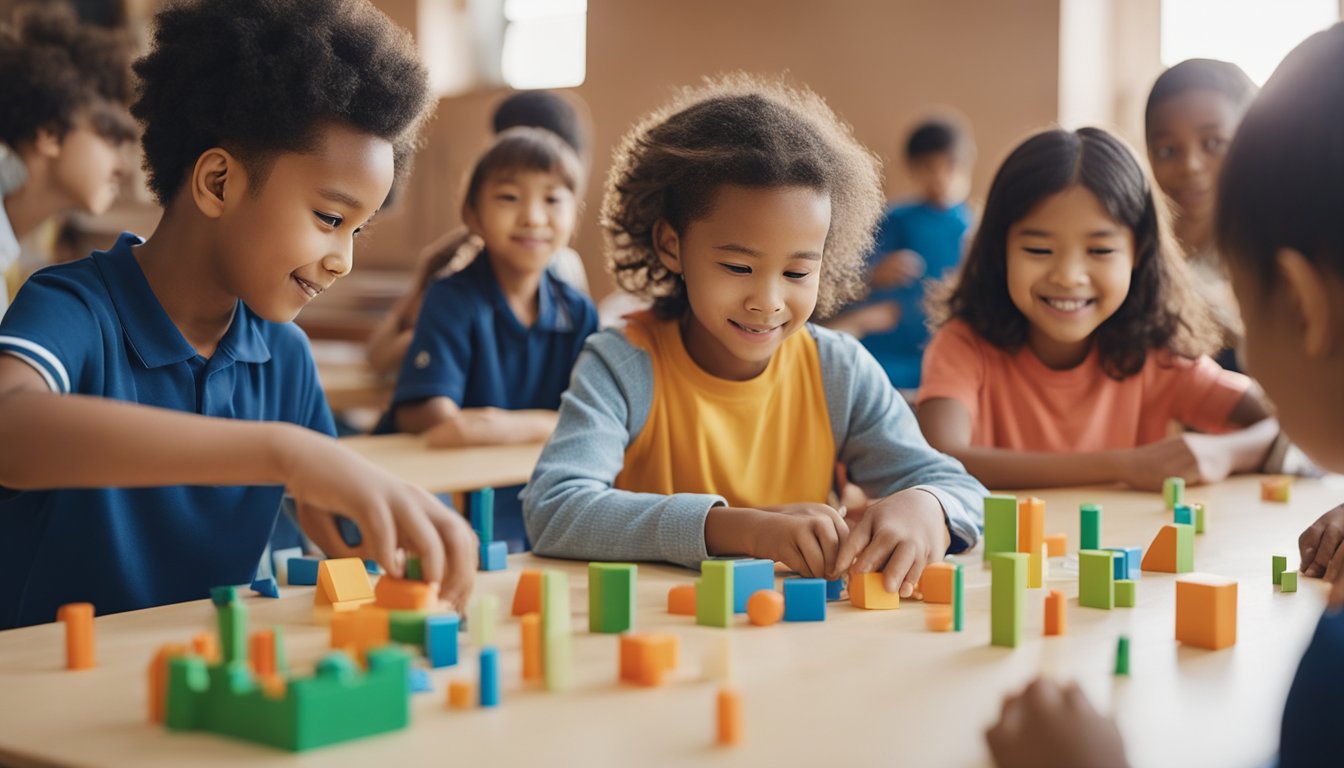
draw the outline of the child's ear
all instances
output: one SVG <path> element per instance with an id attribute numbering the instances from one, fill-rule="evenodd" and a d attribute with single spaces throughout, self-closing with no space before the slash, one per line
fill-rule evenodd
<path id="1" fill-rule="evenodd" d="M 683 267 L 680 255 L 680 238 L 674 227 L 665 219 L 661 218 L 655 222 L 653 230 L 653 245 L 660 260 L 667 269 L 675 274 L 683 274 Z"/>
<path id="2" fill-rule="evenodd" d="M 481 231 L 480 220 L 474 205 L 463 204 L 461 211 L 461 215 L 463 224 L 471 235 L 481 237 Z"/>
<path id="3" fill-rule="evenodd" d="M 245 188 L 246 180 L 240 164 L 228 151 L 218 147 L 207 150 L 198 157 L 188 181 L 193 201 L 202 214 L 210 218 L 219 218 L 225 211 L 225 200 L 237 197 Z"/>
<path id="4" fill-rule="evenodd" d="M 62 140 L 58 135 L 56 131 L 49 127 L 39 127 L 36 132 L 36 136 L 33 145 L 38 155 L 49 159 L 59 157 L 62 147 Z"/>
<path id="5" fill-rule="evenodd" d="M 1302 335 L 1304 350 L 1308 357 L 1319 358 L 1329 353 L 1334 345 L 1338 330 L 1335 326 L 1338 319 L 1333 317 L 1329 293 L 1331 285 L 1339 286 L 1339 281 L 1331 279 L 1296 250 L 1284 248 L 1277 251 L 1276 260 L 1280 278 L 1287 287 L 1289 301 L 1297 313 Z"/>

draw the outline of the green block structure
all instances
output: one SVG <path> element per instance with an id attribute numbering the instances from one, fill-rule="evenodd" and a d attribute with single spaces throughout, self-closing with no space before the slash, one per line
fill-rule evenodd
<path id="1" fill-rule="evenodd" d="M 1137 585 L 1134 580 L 1126 579 L 1114 581 L 1115 606 L 1120 607 L 1134 607 L 1136 604 L 1136 591 Z"/>
<path id="2" fill-rule="evenodd" d="M 1167 511 L 1174 511 L 1176 506 L 1184 503 L 1185 479 L 1180 477 L 1167 477 L 1163 483 L 1163 495 Z"/>
<path id="3" fill-rule="evenodd" d="M 964 598 L 964 577 L 962 564 L 958 563 L 955 567 L 954 576 L 953 601 L 954 631 L 959 632 L 963 630 L 965 613 Z"/>
<path id="4" fill-rule="evenodd" d="M 569 590 L 567 576 L 563 571 L 545 570 L 542 575 L 542 606 L 543 674 L 545 686 L 549 691 L 569 690 L 573 682 L 572 659 L 572 635 Z"/>
<path id="5" fill-rule="evenodd" d="M 1118 638 L 1117 645 L 1115 667 L 1114 675 L 1118 676 L 1129 676 L 1129 638 L 1123 635 Z"/>
<path id="6" fill-rule="evenodd" d="M 1018 547 L 1018 502 L 1016 496 L 1004 495 L 987 495 L 984 501 L 984 559 L 988 560 L 996 553 L 1016 552 Z"/>
<path id="7" fill-rule="evenodd" d="M 1108 550 L 1080 550 L 1079 555 L 1079 606 L 1110 610 L 1115 606 L 1116 598 L 1114 571 L 1114 559 L 1118 554 Z"/>
<path id="8" fill-rule="evenodd" d="M 1277 586 L 1281 586 L 1281 580 L 1282 576 L 1287 569 L 1287 557 L 1284 555 L 1272 555 L 1272 583 Z"/>
<path id="9" fill-rule="evenodd" d="M 637 568 L 632 564 L 594 562 L 588 565 L 589 611 L 589 632 L 615 634 L 633 630 L 634 624 Z"/>
<path id="10" fill-rule="evenodd" d="M 1204 503 L 1195 503 L 1193 506 L 1195 518 L 1195 533 L 1200 534 L 1204 533 L 1206 528 L 1206 507 Z"/>
<path id="11" fill-rule="evenodd" d="M 1298 571 L 1285 570 L 1281 575 L 1280 586 L 1281 593 L 1297 592 L 1298 582 Z"/>
<path id="12" fill-rule="evenodd" d="M 733 560 L 706 560 L 701 563 L 701 578 L 697 581 L 696 596 L 696 623 L 700 625 L 726 628 L 732 625 L 734 613 L 734 603 Z"/>
<path id="13" fill-rule="evenodd" d="M 1025 595 L 1029 554 L 1012 552 L 1014 553 L 996 553 L 990 557 L 991 571 L 991 646 L 1015 647 L 1020 643 L 1025 611 Z"/>
<path id="14" fill-rule="evenodd" d="M 1100 538 L 1102 515 L 1102 506 L 1097 504 L 1084 504 L 1079 507 L 1080 525 L 1079 550 L 1096 550 L 1100 548 Z"/>
<path id="15" fill-rule="evenodd" d="M 248 657 L 247 644 L 247 613 L 243 604 L 236 600 L 228 604 L 216 607 L 219 633 L 219 643 L 222 662 L 246 661 Z"/>
<path id="16" fill-rule="evenodd" d="M 394 642 L 417 646 L 423 649 L 426 643 L 426 623 L 429 612 L 405 610 L 390 610 L 388 614 L 389 622 L 389 637 Z"/>

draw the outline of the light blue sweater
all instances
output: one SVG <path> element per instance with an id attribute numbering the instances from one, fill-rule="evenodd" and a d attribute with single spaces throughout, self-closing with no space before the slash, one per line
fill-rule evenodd
<path id="1" fill-rule="evenodd" d="M 620 331 L 608 329 L 590 337 L 576 363 L 568 391 L 563 395 L 557 428 L 544 449 L 523 496 L 525 525 L 538 555 L 578 559 L 667 561 L 692 567 L 709 558 L 704 539 L 704 522 L 711 507 L 728 503 L 719 495 L 684 493 L 669 495 L 627 492 L 612 487 L 623 466 L 625 453 L 645 425 L 653 395 L 652 365 L 647 352 L 632 345 Z M 825 396 L 839 461 L 848 467 L 849 479 L 874 499 L 916 486 L 932 492 L 944 507 L 954 553 L 975 545 L 982 526 L 984 489 L 957 461 L 932 449 L 923 437 L 909 407 L 892 386 L 876 360 L 851 336 L 811 325 L 806 326 L 817 342 Z"/>

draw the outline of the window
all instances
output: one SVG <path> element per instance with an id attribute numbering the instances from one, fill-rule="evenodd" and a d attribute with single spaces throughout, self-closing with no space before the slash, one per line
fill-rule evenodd
<path id="1" fill-rule="evenodd" d="M 1308 36 L 1331 25 L 1340 19 L 1340 0 L 1162 0 L 1161 17 L 1161 59 L 1166 67 L 1190 58 L 1209 58 L 1229 61 L 1241 67 L 1254 82 L 1263 85 L 1284 56 Z"/>
<path id="2" fill-rule="evenodd" d="M 502 77 L 508 85 L 517 89 L 554 88 L 574 87 L 582 84 L 586 75 L 586 36 L 587 0 L 504 0 L 503 11 L 505 21 L 501 59 Z"/>

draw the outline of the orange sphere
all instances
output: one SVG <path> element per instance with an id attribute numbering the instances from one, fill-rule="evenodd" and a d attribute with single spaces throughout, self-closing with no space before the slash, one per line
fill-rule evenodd
<path id="1" fill-rule="evenodd" d="M 759 590 L 751 595 L 747 603 L 747 611 L 750 622 L 758 626 L 767 626 L 775 624 L 782 619 L 784 612 L 784 597 L 779 593 L 772 590 Z"/>

